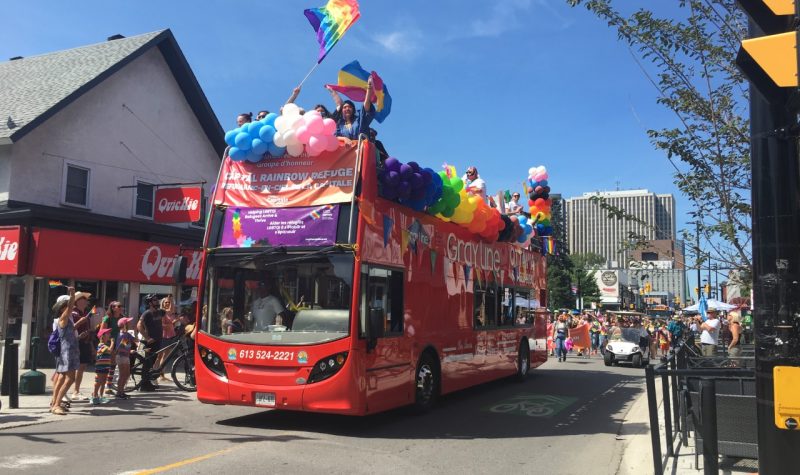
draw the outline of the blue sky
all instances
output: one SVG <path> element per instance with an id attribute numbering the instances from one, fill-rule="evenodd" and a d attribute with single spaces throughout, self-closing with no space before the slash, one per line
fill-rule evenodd
<path id="1" fill-rule="evenodd" d="M 570 8 L 564 0 L 360 0 L 362 16 L 310 78 L 297 102 L 306 107 L 331 101 L 322 85 L 335 82 L 337 69 L 354 59 L 382 76 L 393 96 L 393 113 L 376 129 L 391 155 L 438 169 L 446 161 L 462 171 L 469 165 L 476 165 L 491 190 L 520 188 L 530 166 L 546 165 L 552 189 L 568 197 L 595 190 L 646 188 L 656 192 L 677 194 L 679 229 L 685 223 L 689 203 L 675 192 L 670 162 L 650 145 L 644 131 L 674 124 L 673 115 L 655 103 L 656 94 L 625 45 L 617 40 L 616 33 L 582 7 Z M 139 0 L 134 2 L 109 1 L 6 0 L 0 22 L 0 58 L 34 55 L 99 42 L 116 32 L 128 36 L 170 27 L 225 129 L 234 128 L 236 113 L 263 109 L 276 110 L 313 65 L 319 52 L 315 37 L 301 10 L 322 5 L 326 0 L 268 0 L 244 2 L 213 0 L 200 2 Z"/>

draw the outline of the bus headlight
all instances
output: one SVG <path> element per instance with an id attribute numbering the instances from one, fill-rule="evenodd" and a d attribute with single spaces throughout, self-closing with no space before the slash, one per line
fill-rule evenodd
<path id="1" fill-rule="evenodd" d="M 346 352 L 341 352 L 321 359 L 315 364 L 308 378 L 307 383 L 312 383 L 321 381 L 329 378 L 339 371 L 345 363 L 348 353 Z"/>
<path id="2" fill-rule="evenodd" d="M 227 378 L 227 376 L 222 359 L 214 352 L 198 344 L 198 350 L 200 355 L 200 359 L 209 370 L 218 375 Z"/>

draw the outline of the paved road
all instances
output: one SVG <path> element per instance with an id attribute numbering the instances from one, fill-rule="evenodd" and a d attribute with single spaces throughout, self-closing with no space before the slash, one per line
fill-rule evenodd
<path id="1" fill-rule="evenodd" d="M 76 408 L 91 417 L 66 417 L 63 421 L 0 431 L 0 471 L 7 473 L 79 473 L 83 474 L 130 473 L 151 469 L 150 473 L 333 473 L 615 473 L 620 460 L 622 444 L 616 437 L 629 405 L 643 390 L 643 369 L 604 367 L 599 357 L 589 360 L 574 358 L 562 364 L 552 359 L 522 383 L 503 380 L 444 397 L 435 411 L 423 416 L 412 416 L 405 409 L 364 418 L 269 411 L 252 408 L 201 405 L 186 393 L 172 392 L 139 395 L 124 403 L 125 410 Z M 626 432 L 648 429 L 628 426 Z"/>

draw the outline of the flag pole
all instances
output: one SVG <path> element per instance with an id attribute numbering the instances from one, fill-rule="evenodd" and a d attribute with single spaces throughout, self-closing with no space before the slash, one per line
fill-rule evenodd
<path id="1" fill-rule="evenodd" d="M 298 87 L 301 87 L 304 83 L 315 70 L 318 66 L 321 63 L 317 62 L 316 62 L 309 72 L 306 75 L 300 83 Z"/>

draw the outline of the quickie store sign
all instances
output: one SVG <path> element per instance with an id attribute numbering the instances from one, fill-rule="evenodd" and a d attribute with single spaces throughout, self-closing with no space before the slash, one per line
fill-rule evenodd
<path id="1" fill-rule="evenodd" d="M 168 223 L 195 222 L 200 220 L 201 212 L 202 188 L 198 187 L 184 187 L 180 188 L 161 188 L 155 191 L 155 204 L 154 221 L 160 223 Z"/>
<path id="2" fill-rule="evenodd" d="M 11 275 L 19 275 L 21 270 L 20 259 L 22 255 L 23 234 L 22 229 L 18 226 L 13 227 L 0 228 L 0 274 Z"/>

